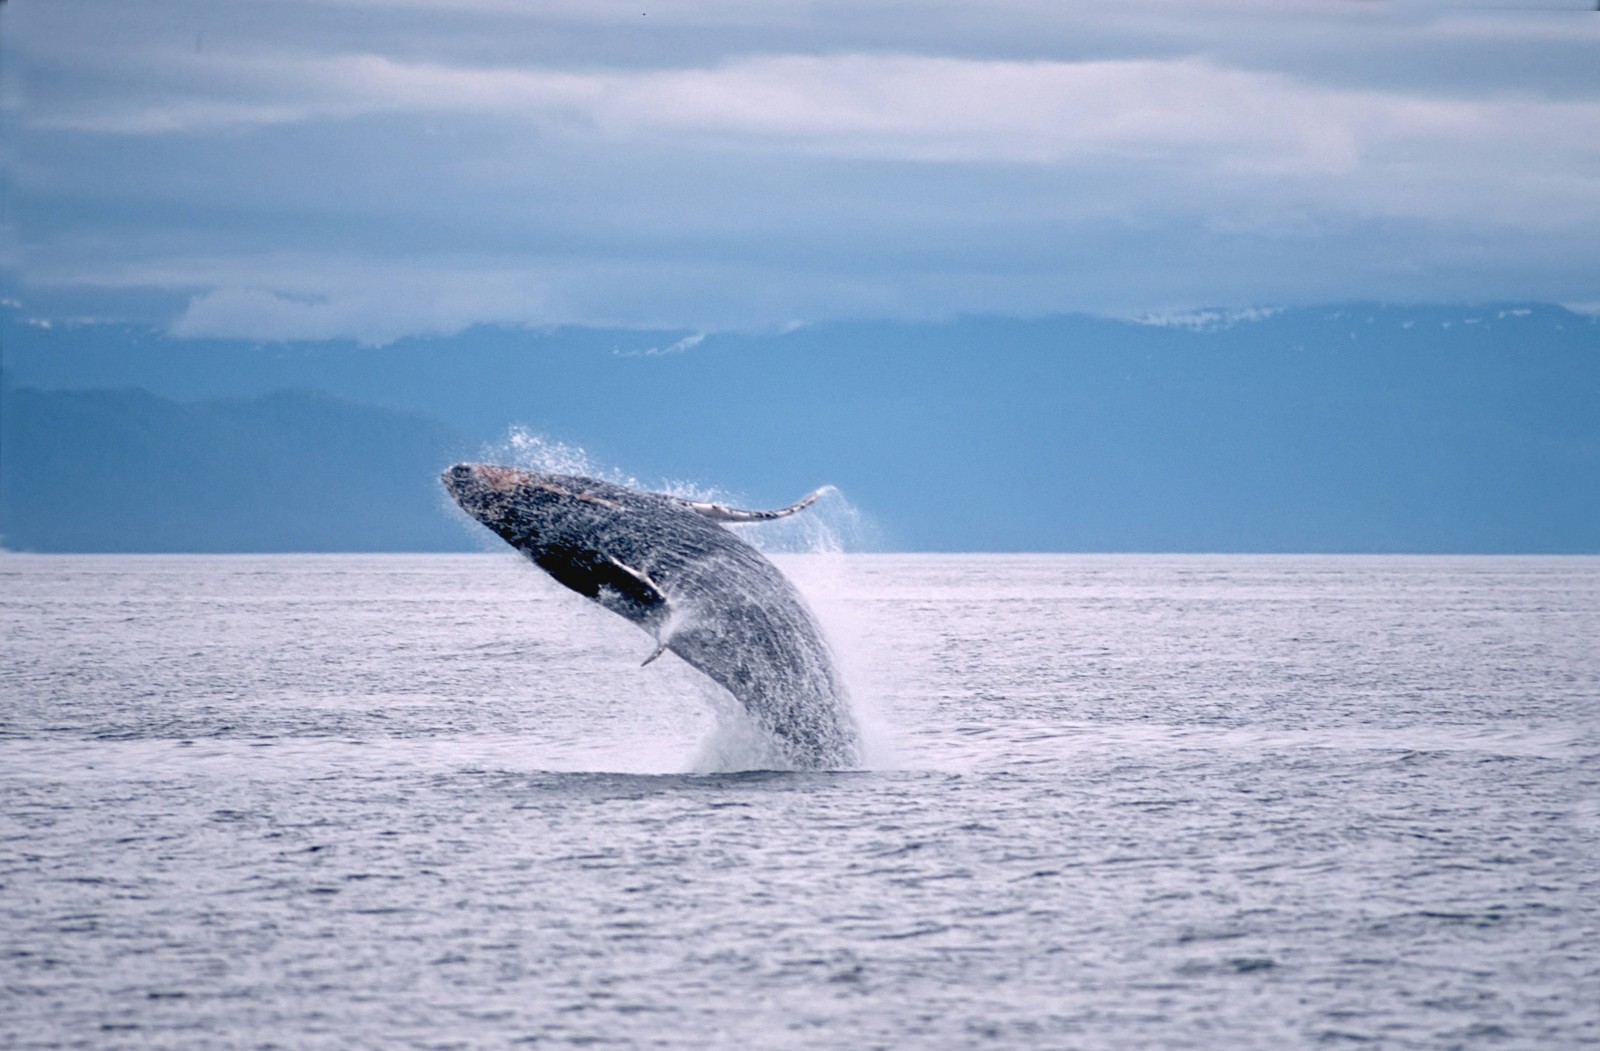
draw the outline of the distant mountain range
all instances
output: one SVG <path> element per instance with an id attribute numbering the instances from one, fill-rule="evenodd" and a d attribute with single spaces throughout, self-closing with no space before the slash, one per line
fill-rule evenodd
<path id="1" fill-rule="evenodd" d="M 192 552 L 269 551 L 430 551 L 463 549 L 472 540 L 462 524 L 452 520 L 436 479 L 441 466 L 471 446 L 451 429 L 418 414 L 350 403 L 312 392 L 286 391 L 253 398 L 181 403 L 138 389 L 51 391 L 23 388 L 4 391 L 0 438 L 0 533 L 12 550 Z"/>
<path id="2" fill-rule="evenodd" d="M 1079 317 L 831 324 L 772 334 L 485 327 L 371 348 L 340 342 L 264 344 L 175 338 L 142 326 L 32 319 L 14 305 L 0 312 L 5 368 L 0 444 L 0 533 L 7 548 L 31 550 L 471 550 L 477 541 L 444 507 L 434 478 L 443 464 L 495 445 L 514 424 L 585 449 L 593 459 L 645 480 L 687 479 L 757 504 L 781 504 L 826 481 L 839 485 L 895 548 L 964 550 L 1600 552 L 1600 324 L 1549 304 L 1504 304 L 1476 308 L 1360 305 L 1172 317 L 1143 323 Z"/>

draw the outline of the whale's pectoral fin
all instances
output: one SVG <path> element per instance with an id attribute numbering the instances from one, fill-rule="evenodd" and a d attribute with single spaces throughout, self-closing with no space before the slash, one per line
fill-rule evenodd
<path id="1" fill-rule="evenodd" d="M 668 647 L 669 641 L 662 641 L 646 659 L 642 662 L 641 667 L 647 666 L 656 660 L 665 652 Z"/>
<path id="2" fill-rule="evenodd" d="M 832 486 L 825 486 L 812 492 L 794 504 L 784 508 L 768 510 L 750 510 L 734 508 L 718 503 L 683 500 L 678 501 L 703 516 L 716 521 L 734 523 L 768 521 L 793 515 L 809 506 L 825 493 L 831 490 Z"/>
<path id="3" fill-rule="evenodd" d="M 658 607 L 667 604 L 667 598 L 658 585 L 643 571 L 627 565 L 608 555 L 606 561 L 596 566 L 595 573 L 598 585 L 611 588 L 625 598 L 645 607 Z"/>

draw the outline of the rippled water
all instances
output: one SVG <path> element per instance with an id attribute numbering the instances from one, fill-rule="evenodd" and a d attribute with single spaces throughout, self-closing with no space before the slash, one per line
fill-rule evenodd
<path id="1" fill-rule="evenodd" d="M 835 773 L 738 772 L 741 732 L 712 715 L 723 699 L 674 657 L 640 669 L 651 640 L 507 556 L 0 557 L 0 1044 L 12 1047 L 478 1047 L 528 1044 L 636 1047 L 1286 1047 L 1355 1041 L 1386 1047 L 1573 1047 L 1600 1044 L 1600 710 L 1600 559 L 977 556 L 788 557 L 783 562 L 821 611 L 867 713 L 874 754 L 870 770 Z"/>

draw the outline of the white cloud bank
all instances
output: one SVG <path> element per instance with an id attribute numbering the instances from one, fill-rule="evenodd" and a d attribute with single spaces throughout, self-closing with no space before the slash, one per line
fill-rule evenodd
<path id="1" fill-rule="evenodd" d="M 596 135 L 613 140 L 692 139 L 704 146 L 930 162 L 1072 164 L 1107 157 L 1141 161 L 1207 163 L 1248 174 L 1344 173 L 1356 169 L 1375 148 L 1453 144 L 1483 153 L 1511 148 L 1592 162 L 1600 158 L 1600 99 L 1569 100 L 1529 97 L 1454 98 L 1313 84 L 1279 73 L 1226 69 L 1204 59 L 1063 61 L 982 60 L 893 54 L 759 55 L 706 68 L 577 72 L 408 63 L 377 54 L 300 59 L 272 55 L 210 61 L 194 96 L 82 100 L 58 107 L 42 104 L 27 118 L 38 128 L 133 134 L 193 133 L 379 114 L 491 117 L 572 136 Z"/>
<path id="2" fill-rule="evenodd" d="M 1195 306 L 1360 296 L 1593 298 L 1600 228 L 1600 92 L 1573 62 L 1572 39 L 1600 44 L 1599 20 L 1427 13 L 1431 5 L 1306 4 L 1311 23 L 1254 0 L 1116 5 L 854 5 L 675 3 L 649 12 L 674 30 L 647 62 L 614 54 L 617 40 L 647 40 L 631 5 L 470 5 L 333 0 L 288 9 L 388 19 L 370 33 L 262 23 L 261 33 L 207 33 L 203 6 L 187 22 L 109 35 L 65 16 L 23 34 L 21 91 L 7 91 L 8 121 L 22 134 L 12 169 L 25 243 L 12 264 L 31 285 L 199 290 L 175 326 L 180 333 L 385 339 L 482 321 L 767 324 L 839 314 L 1083 309 L 1136 314 Z M 1416 62 L 1409 72 L 1360 73 L 1370 41 Z M 575 43 L 519 56 L 516 48 L 545 37 Z M 61 11 L 128 11 L 65 0 Z M 897 18 L 918 46 L 892 46 Z M 672 41 L 705 54 L 670 62 Z M 450 243 L 430 243 L 423 228 L 448 231 Z M 86 229 L 107 214 L 117 230 Z"/>

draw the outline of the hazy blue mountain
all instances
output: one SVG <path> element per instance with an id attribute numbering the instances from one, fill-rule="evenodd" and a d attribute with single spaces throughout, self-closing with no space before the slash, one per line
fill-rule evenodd
<path id="1" fill-rule="evenodd" d="M 138 389 L 63 391 L 7 388 L 0 397 L 0 536 L 9 549 L 41 551 L 360 551 L 461 549 L 472 542 L 465 525 L 449 517 L 436 478 L 439 468 L 469 445 L 448 427 L 416 414 L 342 402 L 317 393 L 281 392 L 257 398 L 178 403 Z"/>
<path id="2" fill-rule="evenodd" d="M 1506 304 L 1475 309 L 1359 305 L 1145 324 L 1080 317 L 832 324 L 767 335 L 578 329 L 524 330 L 486 327 L 377 348 L 337 342 L 276 344 L 173 339 L 146 328 L 90 324 L 37 326 L 13 311 L 5 315 L 5 364 L 15 382 L 43 387 L 138 386 L 172 399 L 257 398 L 282 387 L 318 388 L 339 397 L 427 413 L 475 439 L 493 442 L 513 423 L 585 448 L 597 459 L 648 481 L 676 477 L 718 486 L 755 503 L 779 503 L 831 481 L 876 520 L 894 547 L 995 550 L 1600 551 L 1600 325 L 1556 306 Z"/>

